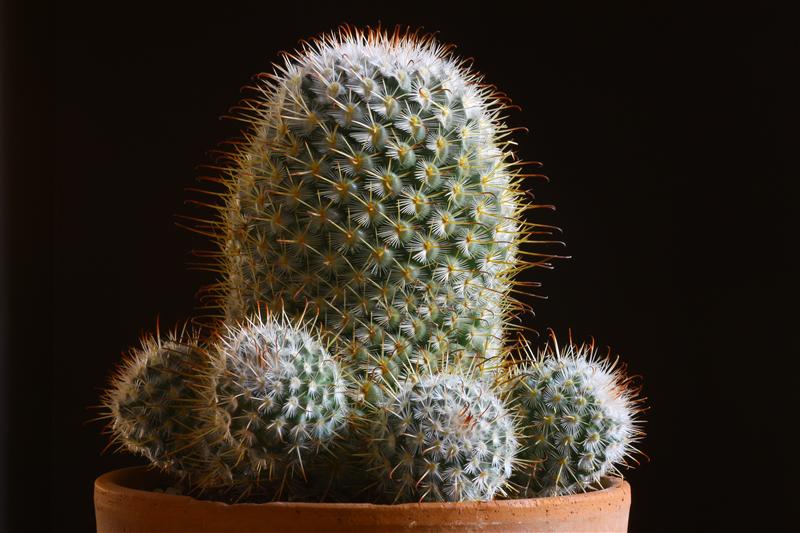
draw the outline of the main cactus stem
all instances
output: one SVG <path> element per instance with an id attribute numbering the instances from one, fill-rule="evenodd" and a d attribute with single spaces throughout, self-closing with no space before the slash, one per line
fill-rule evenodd
<path id="1" fill-rule="evenodd" d="M 632 452 L 639 437 L 635 393 L 611 365 L 597 360 L 593 349 L 573 345 L 560 352 L 555 343 L 513 365 L 512 319 L 523 306 L 512 296 L 515 272 L 531 266 L 548 266 L 555 255 L 520 250 L 521 243 L 548 243 L 552 227 L 520 220 L 529 206 L 521 200 L 519 167 L 501 114 L 508 100 L 481 83 L 481 78 L 429 37 L 345 29 L 306 45 L 273 74 L 263 76 L 237 110 L 249 127 L 229 155 L 218 219 L 200 232 L 214 236 L 221 280 L 210 292 L 221 312 L 209 339 L 191 335 L 146 338 L 114 379 L 104 401 L 115 441 L 176 477 L 190 494 L 232 501 L 306 500 L 395 502 L 489 500 L 499 496 L 541 496 L 587 490 Z"/>
<path id="2" fill-rule="evenodd" d="M 251 129 L 232 154 L 219 238 L 224 279 L 218 295 L 228 323 L 236 323 L 262 307 L 296 316 L 304 312 L 317 315 L 323 331 L 336 332 L 344 351 L 378 378 L 420 365 L 462 362 L 467 367 L 503 358 L 505 326 L 517 302 L 510 296 L 511 276 L 523 266 L 516 254 L 522 231 L 520 196 L 508 133 L 499 116 L 506 101 L 478 83 L 481 79 L 432 40 L 357 32 L 329 36 L 291 56 L 275 75 L 260 79 L 257 95 L 238 108 Z"/>

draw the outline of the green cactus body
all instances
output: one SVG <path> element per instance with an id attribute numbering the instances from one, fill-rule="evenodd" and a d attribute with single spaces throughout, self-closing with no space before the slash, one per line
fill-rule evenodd
<path id="1" fill-rule="evenodd" d="M 557 255 L 521 250 L 522 245 L 563 243 L 547 240 L 556 227 L 522 221 L 525 209 L 553 206 L 527 204 L 518 185 L 522 175 L 502 113 L 510 102 L 430 36 L 344 28 L 305 45 L 272 74 L 261 76 L 236 113 L 248 126 L 221 168 L 225 173 L 217 217 L 197 230 L 213 237 L 218 249 L 210 253 L 222 278 L 207 292 L 220 312 L 207 346 L 195 334 L 146 337 L 116 375 L 104 399 L 115 442 L 176 476 L 189 493 L 222 500 L 487 501 L 518 487 L 521 497 L 560 495 L 589 489 L 631 455 L 640 436 L 636 393 L 613 364 L 598 360 L 593 346 L 548 344 L 526 362 L 509 369 L 507 335 L 522 304 L 513 295 L 516 272 L 534 266 L 548 267 Z M 314 328 L 302 321 L 313 315 Z"/>
<path id="2" fill-rule="evenodd" d="M 218 379 L 216 388 L 217 410 L 213 418 L 227 436 L 213 462 L 206 465 L 207 485 L 243 495 L 269 491 L 268 498 L 290 497 L 292 483 L 303 484 L 322 453 L 331 453 L 331 448 L 345 427 L 349 411 L 346 401 L 346 383 L 339 365 L 309 331 L 290 322 L 269 317 L 262 319 L 257 317 L 230 332 L 220 346 Z"/>
<path id="3" fill-rule="evenodd" d="M 523 444 L 526 451 L 520 456 L 524 466 L 513 480 L 524 488 L 523 495 L 530 497 L 569 494 L 597 487 L 601 476 L 614 472 L 634 450 L 633 446 L 640 434 L 638 427 L 636 391 L 628 387 L 628 382 L 612 363 L 598 359 L 594 345 L 570 345 L 560 349 L 553 336 L 553 341 L 535 354 L 528 349 L 531 360 L 516 368 L 512 398 L 518 403 L 521 421 L 525 427 Z"/>
<path id="4" fill-rule="evenodd" d="M 209 432 L 203 430 L 203 421 L 213 406 L 209 401 L 209 391 L 213 389 L 213 377 L 209 374 L 212 366 L 208 353 L 199 345 L 196 335 L 178 335 L 172 332 L 167 339 L 150 336 L 144 337 L 140 348 L 132 350 L 126 362 L 120 367 L 105 395 L 104 401 L 106 410 L 111 421 L 110 427 L 114 440 L 130 451 L 145 457 L 156 466 L 185 480 L 192 478 L 198 466 L 214 453 L 211 449 L 213 441 Z"/>
<path id="5" fill-rule="evenodd" d="M 505 494 L 505 486 L 514 468 L 518 446 L 514 417 L 485 381 L 447 372 L 418 376 L 418 380 L 402 382 L 391 394 L 392 400 L 369 416 L 365 429 L 368 445 L 365 453 L 370 472 L 385 498 L 392 502 L 419 501 L 455 501 L 490 500 L 497 494 Z"/>
<path id="6" fill-rule="evenodd" d="M 522 228 L 531 227 L 518 220 L 524 208 L 517 186 L 518 170 L 500 114 L 508 100 L 478 82 L 482 79 L 429 38 L 346 30 L 324 37 L 288 58 L 275 74 L 262 77 L 254 96 L 237 108 L 251 130 L 233 150 L 219 232 L 222 281 L 214 293 L 229 325 L 264 307 L 291 315 L 316 314 L 323 330 L 338 335 L 342 349 L 376 376 L 402 374 L 399 370 L 424 361 L 429 366 L 459 360 L 475 367 L 504 353 L 504 329 L 517 303 L 510 295 L 513 274 L 525 264 L 517 256 Z M 554 256 L 541 255 L 541 266 Z"/>

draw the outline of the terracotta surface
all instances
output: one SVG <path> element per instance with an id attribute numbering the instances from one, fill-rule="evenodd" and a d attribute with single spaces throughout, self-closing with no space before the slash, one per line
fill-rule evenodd
<path id="1" fill-rule="evenodd" d="M 484 502 L 403 504 L 399 505 L 288 503 L 242 504 L 228 504 L 198 500 L 185 496 L 166 495 L 145 490 L 159 486 L 160 481 L 157 474 L 142 467 L 135 467 L 110 472 L 96 479 L 94 496 L 98 533 L 155 533 L 178 532 L 204 533 L 219 532 L 251 533 L 274 532 L 390 532 L 403 531 L 426 532 L 626 532 L 630 502 L 630 486 L 620 478 L 606 478 L 607 489 L 578 495 L 562 497 Z"/>

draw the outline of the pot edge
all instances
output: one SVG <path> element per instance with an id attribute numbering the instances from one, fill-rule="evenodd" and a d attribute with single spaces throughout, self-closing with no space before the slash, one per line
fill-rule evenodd
<path id="1" fill-rule="evenodd" d="M 488 501 L 443 502 L 425 502 L 390 504 L 333 502 L 329 503 L 309 502 L 296 502 L 230 503 L 212 500 L 201 500 L 191 496 L 160 493 L 128 486 L 125 482 L 133 478 L 145 476 L 157 476 L 161 473 L 148 466 L 134 466 L 109 471 L 96 478 L 94 485 L 95 492 L 116 493 L 134 493 L 137 498 L 176 502 L 183 501 L 192 501 L 200 504 L 234 508 L 266 506 L 270 507 L 295 508 L 308 510 L 319 509 L 367 509 L 380 510 L 427 509 L 431 510 L 445 508 L 454 509 L 478 506 L 513 509 L 519 507 L 529 508 L 539 506 L 549 506 L 555 503 L 566 504 L 579 501 L 587 503 L 594 499 L 602 499 L 612 492 L 624 491 L 630 493 L 630 485 L 624 478 L 616 476 L 603 476 L 603 483 L 609 485 L 603 489 L 570 495 L 535 498 L 503 499 Z"/>

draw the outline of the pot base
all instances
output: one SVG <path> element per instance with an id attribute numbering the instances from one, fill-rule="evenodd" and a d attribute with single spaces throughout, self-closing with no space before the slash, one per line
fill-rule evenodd
<path id="1" fill-rule="evenodd" d="M 447 532 L 626 532 L 630 505 L 630 485 L 620 478 L 608 477 L 603 479 L 604 489 L 575 495 L 546 498 L 449 503 L 418 503 L 391 505 L 351 503 L 305 503 L 283 502 L 230 504 L 200 500 L 191 497 L 152 492 L 153 488 L 160 487 L 163 479 L 158 473 L 141 466 L 112 471 L 101 476 L 95 482 L 94 496 L 98 533 L 196 533 L 347 532 L 383 533 L 405 531 L 432 533 Z"/>

